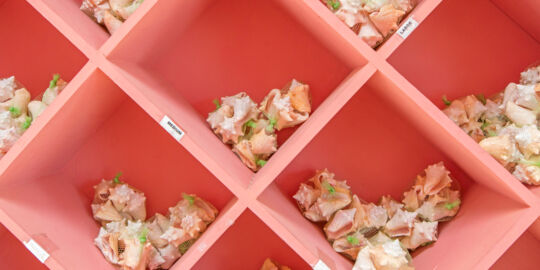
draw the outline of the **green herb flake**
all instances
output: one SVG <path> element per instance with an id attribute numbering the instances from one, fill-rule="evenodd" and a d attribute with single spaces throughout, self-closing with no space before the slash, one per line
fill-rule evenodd
<path id="1" fill-rule="evenodd" d="M 451 210 L 460 205 L 461 201 L 458 199 L 459 200 L 449 203 L 447 203 L 444 205 L 447 210 Z"/>
<path id="2" fill-rule="evenodd" d="M 16 107 L 13 106 L 9 108 L 10 114 L 11 112 L 12 117 L 17 117 L 21 115 L 20 109 Z"/>
<path id="3" fill-rule="evenodd" d="M 121 177 L 123 173 L 122 172 L 118 172 L 113 179 L 113 182 L 117 184 L 121 183 L 122 182 L 118 179 Z"/>
<path id="4" fill-rule="evenodd" d="M 194 203 L 194 196 L 189 195 L 185 193 L 182 193 L 182 195 L 183 199 L 188 201 L 190 205 L 193 205 Z"/>
<path id="5" fill-rule="evenodd" d="M 487 136 L 489 137 L 493 137 L 497 136 L 497 133 L 496 132 L 492 130 L 488 130 L 487 133 L 488 133 Z"/>
<path id="6" fill-rule="evenodd" d="M 421 246 L 423 247 L 428 246 L 434 243 L 436 241 L 428 241 L 430 242 L 426 242 L 420 245 Z"/>
<path id="7" fill-rule="evenodd" d="M 270 118 L 269 121 L 269 125 L 266 127 L 266 131 L 270 133 L 273 133 L 275 128 L 276 123 L 277 125 L 277 120 L 272 118 Z"/>
<path id="8" fill-rule="evenodd" d="M 56 87 L 57 83 L 60 78 L 60 75 L 58 74 L 54 74 L 53 77 L 54 78 L 50 81 L 49 88 L 53 88 Z"/>
<path id="9" fill-rule="evenodd" d="M 332 9 L 333 11 L 337 11 L 341 6 L 341 4 L 339 0 L 327 0 L 326 2 L 328 7 Z"/>
<path id="10" fill-rule="evenodd" d="M 139 240 L 141 244 L 145 244 L 147 241 L 148 230 L 145 226 L 142 231 L 140 237 L 139 235 Z"/>
<path id="11" fill-rule="evenodd" d="M 483 120 L 480 128 L 482 131 L 484 135 L 484 136 L 488 137 L 492 137 L 492 134 L 494 134 L 496 135 L 494 131 L 492 130 L 488 130 L 486 129 L 490 126 L 490 122 L 487 120 Z"/>
<path id="12" fill-rule="evenodd" d="M 22 126 L 23 130 L 25 130 L 29 128 L 32 122 L 32 118 L 28 116 L 27 116 L 25 120 L 25 121 Z"/>
<path id="13" fill-rule="evenodd" d="M 253 129 L 257 126 L 255 122 L 251 119 L 250 120 L 244 123 L 242 129 L 243 133 L 246 134 L 248 127 Z M 251 132 L 248 134 L 251 135 Z"/>
<path id="14" fill-rule="evenodd" d="M 189 240 L 188 240 L 179 245 L 178 249 L 181 254 L 184 255 L 193 244 L 196 240 L 197 239 L 191 239 Z"/>
<path id="15" fill-rule="evenodd" d="M 533 161 L 525 160 L 521 160 L 519 163 L 533 166 L 540 167 L 540 161 L 535 161 L 537 162 Z"/>
<path id="16" fill-rule="evenodd" d="M 481 126 L 482 131 L 483 130 L 489 126 L 491 124 L 486 120 L 484 121 L 483 122 Z"/>
<path id="17" fill-rule="evenodd" d="M 352 245 L 358 245 L 359 243 L 359 242 L 358 238 L 352 235 L 348 235 L 350 236 L 347 236 L 347 241 Z"/>
<path id="18" fill-rule="evenodd" d="M 266 166 L 264 165 L 268 162 L 267 161 L 260 159 L 256 161 L 256 164 L 261 167 Z"/>
<path id="19" fill-rule="evenodd" d="M 216 111 L 221 108 L 221 105 L 218 99 L 214 99 L 213 102 L 216 108 Z"/>
<path id="20" fill-rule="evenodd" d="M 443 94 L 442 99 L 442 100 L 446 106 L 450 106 L 451 105 L 451 101 L 448 100 L 445 94 L 444 96 Z"/>
<path id="21" fill-rule="evenodd" d="M 483 105 L 486 105 L 486 99 L 484 95 L 482 94 L 478 94 L 477 96 L 476 94 L 476 98 L 481 102 L 482 102 Z"/>
<path id="22" fill-rule="evenodd" d="M 252 120 L 248 120 L 250 121 L 246 122 L 246 124 L 248 127 L 255 128 L 257 126 L 255 122 Z"/>
<path id="23" fill-rule="evenodd" d="M 323 181 L 322 184 L 325 189 L 329 191 L 328 192 L 332 194 L 335 193 L 335 189 L 331 184 L 326 181 Z"/>

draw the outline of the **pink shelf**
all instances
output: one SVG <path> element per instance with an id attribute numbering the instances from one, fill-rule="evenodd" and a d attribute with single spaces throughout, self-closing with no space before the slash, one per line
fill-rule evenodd
<path id="1" fill-rule="evenodd" d="M 510 245 L 512 241 L 506 241 L 510 236 L 517 237 L 522 232 L 512 232 L 518 223 L 529 224 L 536 218 L 529 208 L 510 198 L 496 192 L 496 182 L 492 181 L 487 185 L 469 176 L 466 168 L 462 168 L 449 156 L 430 141 L 438 138 L 429 138 L 415 127 L 405 112 L 393 108 L 381 93 L 387 90 L 380 85 L 390 86 L 378 80 L 388 80 L 376 73 L 356 94 L 282 173 L 271 187 L 262 194 L 260 200 L 277 218 L 289 228 L 291 233 L 306 243 L 307 248 L 321 249 L 329 258 L 327 264 L 338 269 L 350 268 L 352 264 L 336 253 L 332 251 L 321 230 L 299 215 L 295 202 L 292 198 L 300 183 L 312 176 L 314 171 L 319 168 L 327 168 L 336 174 L 337 179 L 346 179 L 355 194 L 367 201 L 378 202 L 380 197 L 387 194 L 401 200 L 402 194 L 410 188 L 416 175 L 428 165 L 442 160 L 460 185 L 462 190 L 462 207 L 457 217 L 441 226 L 439 240 L 429 248 L 413 253 L 415 267 L 419 269 L 432 269 L 436 267 L 443 269 L 472 269 L 479 263 L 489 265 L 497 257 L 489 255 L 505 249 L 504 245 Z M 275 196 L 287 202 L 275 204 Z M 473 159 L 468 156 L 460 156 L 461 159 Z M 355 125 L 365 127 L 353 129 Z M 479 241 L 486 245 L 476 245 Z M 486 238 L 486 233 L 491 236 Z"/>
<path id="2" fill-rule="evenodd" d="M 2 266 L 8 269 L 35 269 L 37 270 L 48 269 L 38 261 L 13 234 L 10 233 L 4 226 L 0 224 L 0 242 L 2 243 L 2 247 L 0 250 L 0 261 L 2 262 Z"/>
<path id="3" fill-rule="evenodd" d="M 99 229 L 90 212 L 93 185 L 122 171 L 124 179 L 147 194 L 149 215 L 163 212 L 181 198 L 181 192 L 195 193 L 211 202 L 221 211 L 216 221 L 171 269 L 258 269 L 267 256 L 295 269 L 308 269 L 322 262 L 332 269 L 350 269 L 353 263 L 333 251 L 320 227 L 303 218 L 292 197 L 299 185 L 318 169 L 327 168 L 348 181 L 354 192 L 367 201 L 375 201 L 386 193 L 398 199 L 426 166 L 443 160 L 463 189 L 462 209 L 454 220 L 441 226 L 439 241 L 430 247 L 412 253 L 416 269 L 509 269 L 537 269 L 540 235 L 540 188 L 525 187 L 485 152 L 442 113 L 442 94 L 451 99 L 476 91 L 489 95 L 502 90 L 508 82 L 517 80 L 520 70 L 540 59 L 538 1 L 482 0 L 422 0 L 409 16 L 420 24 L 407 39 L 393 34 L 377 51 L 368 47 L 318 0 L 146 0 L 112 37 L 79 10 L 80 0 L 0 0 L 0 34 L 8 39 L 0 44 L 0 78 L 13 74 L 35 95 L 44 90 L 53 73 L 60 73 L 70 84 L 0 162 L 0 240 L 0 264 L 11 269 L 44 269 L 21 244 L 32 239 L 51 255 L 44 264 L 51 269 L 114 269 L 92 243 Z M 305 124 L 279 134 L 280 148 L 260 172 L 253 173 L 212 133 L 205 121 L 214 99 L 246 90 L 258 103 L 271 88 L 280 88 L 294 77 L 311 86 L 314 111 Z M 177 142 L 158 123 L 168 115 L 186 134 Z"/>
<path id="4" fill-rule="evenodd" d="M 531 228 L 531 229 L 522 234 L 519 238 L 496 262 L 491 269 L 496 270 L 510 269 L 514 269 L 533 270 L 538 268 L 538 264 L 540 263 L 540 259 L 537 255 L 537 251 L 540 250 L 540 240 L 536 237 Z"/>
<path id="5" fill-rule="evenodd" d="M 271 258 L 293 269 L 310 269 L 310 266 L 289 247 L 262 221 L 250 210 L 246 210 L 224 234 L 210 249 L 192 269 L 222 269 L 226 270 L 241 269 L 259 269 L 266 258 Z"/>

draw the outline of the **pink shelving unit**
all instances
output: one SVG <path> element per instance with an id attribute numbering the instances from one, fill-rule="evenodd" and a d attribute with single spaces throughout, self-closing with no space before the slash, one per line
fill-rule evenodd
<path id="1" fill-rule="evenodd" d="M 502 90 L 508 82 L 517 81 L 520 70 L 540 59 L 540 2 L 533 0 L 422 0 L 408 16 L 420 24 L 406 39 L 395 33 L 376 51 L 367 46 L 317 0 L 146 0 L 112 37 L 79 10 L 80 0 L 0 0 L 0 33 L 4 37 L 0 47 L 0 78 L 13 74 L 33 91 L 43 91 L 52 73 L 60 73 L 70 84 L 0 162 L 0 243 L 0 265 L 12 269 L 41 269 L 46 268 L 22 245 L 33 239 L 49 256 L 43 263 L 51 269 L 114 269 L 92 243 L 99 229 L 89 209 L 94 185 L 103 177 L 109 178 L 122 170 L 125 180 L 146 193 L 149 215 L 162 212 L 181 198 L 181 192 L 195 193 L 211 202 L 221 211 L 216 221 L 171 269 L 258 269 L 267 256 L 295 269 L 308 269 L 325 264 L 330 269 L 350 269 L 354 264 L 332 250 L 321 229 L 303 217 L 292 198 L 299 184 L 311 176 L 315 169 L 328 168 L 350 184 L 354 192 L 367 201 L 375 201 L 386 193 L 398 199 L 424 167 L 442 160 L 463 189 L 462 207 L 457 217 L 441 226 L 440 238 L 434 245 L 412 253 L 416 269 L 538 269 L 540 245 L 540 189 L 522 185 L 441 112 L 443 93 L 453 99 L 475 91 L 488 95 Z M 246 90 L 258 102 L 272 88 L 280 87 L 294 77 L 311 85 L 314 112 L 308 121 L 297 128 L 280 133 L 280 149 L 258 173 L 251 172 L 210 130 L 205 121 L 214 99 Z M 166 115 L 186 133 L 178 142 L 159 123 Z"/>

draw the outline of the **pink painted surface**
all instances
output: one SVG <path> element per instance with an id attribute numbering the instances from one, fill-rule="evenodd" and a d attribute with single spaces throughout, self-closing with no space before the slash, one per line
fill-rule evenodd
<path id="1" fill-rule="evenodd" d="M 321 259 L 333 269 L 350 269 L 352 263 L 333 251 L 318 226 L 306 221 L 290 196 L 316 169 L 326 167 L 350 183 L 355 193 L 373 202 L 386 193 L 398 198 L 411 184 L 416 174 L 428 165 L 443 160 L 463 189 L 463 208 L 454 220 L 441 226 L 440 239 L 432 247 L 413 253 L 416 269 L 487 269 L 496 261 L 495 270 L 515 265 L 529 270 L 539 263 L 530 250 L 539 250 L 540 220 L 533 224 L 540 214 L 540 188 L 525 188 L 439 111 L 443 93 L 453 98 L 475 91 L 490 94 L 501 90 L 510 81 L 515 81 L 522 68 L 540 59 L 540 47 L 534 14 L 540 6 L 533 0 L 519 2 L 500 0 L 463 1 L 423 0 L 411 14 L 421 25 L 405 40 L 394 34 L 377 52 L 367 46 L 317 0 L 209 0 L 193 1 L 147 0 L 112 37 L 78 10 L 79 0 L 0 0 L 0 35 L 10 38 L 0 44 L 0 76 L 15 74 L 34 95 L 44 90 L 53 73 L 59 73 L 71 83 L 0 162 L 0 221 L 21 241 L 35 240 L 52 255 L 45 263 L 50 269 L 114 269 L 91 243 L 99 228 L 89 210 L 93 184 L 122 170 L 125 180 L 147 193 L 149 214 L 164 212 L 186 192 L 195 193 L 211 201 L 221 212 L 215 223 L 171 269 L 257 269 L 267 256 L 295 269 L 308 269 Z M 261 171 L 252 174 L 215 135 L 204 122 L 215 98 L 246 90 L 258 102 L 271 88 L 279 88 L 294 77 L 311 85 L 315 112 L 301 127 L 280 133 L 281 148 Z M 11 234 L 1 228 L 0 264 L 27 269 L 43 268 Z M 177 143 L 157 123 L 168 114 L 187 134 Z"/>
<path id="2" fill-rule="evenodd" d="M 0 79 L 13 75 L 31 92 L 32 96 L 42 93 L 48 86 L 53 74 L 58 73 L 66 80 L 71 80 L 82 67 L 87 60 L 81 52 L 74 46 L 51 25 L 29 4 L 25 1 L 12 0 L 0 1 L 0 32 L 3 37 L 0 53 Z"/>
<path id="3" fill-rule="evenodd" d="M 540 61 L 540 42 L 535 36 L 538 27 L 525 21 L 538 12 L 539 6 L 531 1 L 492 1 L 484 0 L 471 2 L 459 1 L 444 1 L 433 12 L 395 52 L 387 60 L 392 65 L 425 96 L 440 108 L 444 106 L 441 96 L 446 95 L 450 100 L 474 93 L 490 96 L 503 90 L 509 82 L 519 82 L 519 73 L 527 67 Z M 452 27 L 439 27 L 442 21 L 452 21 Z M 538 187 L 528 187 L 540 198 Z M 417 52 L 421 47 L 422 61 L 418 61 Z M 468 9 L 462 9 L 465 4 Z M 526 23 L 525 27 L 519 23 Z"/>
<path id="4" fill-rule="evenodd" d="M 198 145 L 210 145 L 217 159 L 228 165 L 229 171 L 246 187 L 253 174 L 240 163 L 209 129 L 204 121 L 210 111 L 214 110 L 213 99 L 246 91 L 256 102 L 260 102 L 271 89 L 284 87 L 293 77 L 310 84 L 313 101 L 313 109 L 317 109 L 322 103 L 354 69 L 365 65 L 365 60 L 362 56 L 346 57 L 343 52 L 352 52 L 353 48 L 343 41 L 337 40 L 336 33 L 331 31 L 322 21 L 315 24 L 326 30 L 329 35 L 319 35 L 313 25 L 299 24 L 297 19 L 290 13 L 303 9 L 305 13 L 309 12 L 304 5 L 278 1 L 238 1 L 232 6 L 229 1 L 218 0 L 214 1 L 201 1 L 196 4 L 178 1 L 156 3 L 154 7 L 142 20 L 110 54 L 110 59 L 122 69 L 123 76 L 135 81 L 146 97 L 165 111 L 174 119 L 179 119 L 183 122 L 187 133 L 196 134 L 193 138 Z M 153 23 L 172 25 L 176 27 L 174 32 L 159 32 L 144 25 Z M 289 129 L 279 133 L 279 142 L 284 143 L 296 129 Z M 167 39 L 167 43 L 145 42 L 150 39 L 161 40 Z M 242 29 L 242 34 L 237 33 L 237 29 Z"/>
<path id="5" fill-rule="evenodd" d="M 524 68 L 540 59 L 540 43 L 533 38 L 489 0 L 468 1 L 460 0 L 452 1 L 443 1 L 433 12 L 393 54 L 389 57 L 388 61 L 427 97 L 438 106 L 444 105 L 441 98 L 445 93 L 450 100 L 472 93 L 483 93 L 487 96 L 503 90 L 509 82 L 519 81 L 519 74 Z"/>
<path id="6" fill-rule="evenodd" d="M 48 268 L 42 264 L 28 251 L 24 245 L 1 224 L 0 225 L 0 241 L 2 244 L 2 248 L 0 248 L 0 261 L 5 269 L 32 269 L 43 270 Z"/>
<path id="7" fill-rule="evenodd" d="M 148 217 L 157 212 L 164 213 L 180 199 L 182 192 L 195 193 L 209 201 L 221 210 L 233 197 L 231 193 L 152 119 L 107 78 L 101 71 L 97 70 L 90 74 L 87 80 L 67 104 L 19 156 L 26 159 L 24 164 L 15 163 L 2 175 L 7 179 L 0 184 L 0 206 L 9 217 L 17 221 L 30 237 L 41 237 L 50 248 L 49 253 L 67 269 L 114 269 L 103 258 L 98 249 L 94 247 L 93 242 L 100 226 L 93 220 L 90 208 L 94 187 L 103 177 L 112 178 L 119 170 L 125 174 L 121 179 L 146 193 Z M 100 98 L 104 102 L 95 102 L 84 110 L 79 109 L 91 100 L 90 96 Z M 49 153 L 47 159 L 33 158 L 39 150 Z M 56 132 L 60 129 L 65 129 L 61 136 Z"/>
<path id="8" fill-rule="evenodd" d="M 493 266 L 491 269 L 494 270 L 517 269 L 524 270 L 533 270 L 537 269 L 540 264 L 540 257 L 538 256 L 538 252 L 540 249 L 540 239 L 536 238 L 531 232 L 527 231 L 517 240 Z"/>
<path id="9" fill-rule="evenodd" d="M 211 248 L 201 260 L 192 269 L 202 270 L 209 269 L 221 269 L 225 270 L 246 269 L 260 269 L 263 263 L 266 258 L 271 258 L 284 265 L 288 266 L 292 269 L 312 269 L 297 255 L 269 228 L 252 212 L 247 210 L 237 219 L 235 223 Z"/>
<path id="10" fill-rule="evenodd" d="M 401 111 L 391 108 L 386 100 L 377 93 L 385 90 L 376 87 L 377 83 L 370 81 L 364 86 L 282 173 L 275 181 L 278 189 L 271 189 L 263 193 L 261 200 L 292 233 L 307 243 L 314 243 L 314 253 L 321 249 L 340 270 L 353 265 L 338 254 L 333 253 L 320 228 L 313 229 L 315 226 L 301 216 L 292 197 L 297 190 L 300 183 L 305 181 L 314 174 L 315 170 L 327 168 L 336 174 L 337 179 L 345 179 L 352 189 L 360 198 L 376 203 L 382 195 L 390 195 L 397 199 L 402 199 L 402 193 L 410 188 L 416 175 L 429 165 L 442 160 L 462 189 L 462 207 L 457 217 L 440 227 L 439 239 L 432 247 L 413 253 L 416 269 L 470 269 L 478 264 L 477 258 L 490 256 L 490 248 L 496 245 L 508 245 L 512 242 L 500 243 L 507 237 L 507 233 L 522 219 L 532 222 L 529 211 L 511 199 L 499 195 L 488 186 L 476 182 L 472 179 L 444 153 L 412 125 Z M 276 204 L 274 196 L 290 202 Z M 476 245 L 479 241 L 486 245 Z M 462 156 L 464 160 L 470 157 Z"/>
<path id="11" fill-rule="evenodd" d="M 536 41 L 540 42 L 540 20 L 537 19 L 540 17 L 540 6 L 536 0 L 522 0 L 518 1 L 506 0 L 491 0 L 496 5 L 506 14 L 533 37 Z"/>

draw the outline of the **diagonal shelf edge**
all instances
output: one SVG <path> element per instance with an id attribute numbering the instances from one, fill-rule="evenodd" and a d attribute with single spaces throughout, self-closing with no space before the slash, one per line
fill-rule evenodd
<path id="1" fill-rule="evenodd" d="M 492 171 L 494 178 L 504 182 L 509 187 L 512 189 L 516 196 L 523 193 L 525 188 L 518 182 L 503 168 L 486 154 L 473 142 L 465 134 L 461 134 L 459 128 L 448 125 L 449 123 L 454 124 L 446 118 L 440 118 L 444 116 L 439 110 L 437 114 L 432 107 L 436 108 L 428 99 L 427 102 L 431 104 L 423 108 L 421 105 L 425 104 L 425 97 L 417 90 L 413 86 L 406 82 L 407 87 L 417 91 L 412 91 L 401 89 L 409 98 L 413 99 L 416 105 L 427 114 L 434 121 L 438 119 L 442 121 L 437 127 L 442 132 L 446 133 L 456 141 L 451 144 L 455 144 L 465 149 L 465 152 L 469 152 L 475 159 L 479 160 L 482 165 Z M 42 1 L 32 0 L 27 0 L 33 6 L 65 36 L 86 55 L 90 58 L 91 62 L 96 61 L 93 59 L 101 57 L 101 55 L 96 56 L 94 50 L 91 45 L 87 44 L 83 37 L 79 35 L 69 26 L 65 25 L 60 16 L 50 10 Z M 60 97 L 64 96 L 62 103 L 59 100 L 54 107 L 49 108 L 50 113 L 44 113 L 40 121 L 36 121 L 36 125 L 32 133 L 29 129 L 26 139 L 21 138 L 21 141 L 12 150 L 13 153 L 6 155 L 3 162 L 0 162 L 0 172 L 3 172 L 17 156 L 19 152 L 23 150 L 26 145 L 38 134 L 40 129 L 59 111 L 65 102 L 69 99 L 68 95 L 60 95 Z M 361 54 L 365 55 L 369 60 L 368 56 L 373 59 L 367 61 L 376 64 L 384 63 L 380 68 L 383 73 L 394 74 L 389 76 L 393 81 L 398 80 L 406 80 L 403 78 L 397 76 L 401 75 L 396 71 L 391 72 L 387 69 L 394 69 L 391 67 L 386 67 L 387 64 L 380 60 L 378 54 L 375 58 L 371 52 L 365 50 L 366 47 L 371 50 L 369 47 L 356 44 L 358 42 L 354 39 L 351 39 L 351 35 L 343 35 L 343 32 L 336 30 L 342 34 L 348 41 L 354 44 Z M 129 90 L 122 86 L 121 88 L 132 98 L 148 113 L 158 122 L 164 114 L 152 104 L 148 102 L 144 96 L 134 90 Z M 123 34 L 119 35 L 115 38 L 109 38 L 102 48 L 105 52 L 108 50 L 112 50 L 117 43 L 122 39 L 144 14 L 142 11 L 137 20 L 132 20 L 129 27 L 122 28 Z M 276 220 L 268 222 L 271 219 L 275 219 L 268 214 L 259 215 L 258 211 L 266 211 L 260 207 L 262 206 L 256 200 L 250 208 L 274 231 L 273 226 L 282 226 L 281 224 L 273 225 L 278 222 Z M 97 67 L 88 62 L 72 81 L 70 84 L 72 89 L 71 94 L 79 88 L 74 86 L 77 77 L 82 83 L 85 79 L 80 80 L 81 73 L 90 74 Z M 15 235 L 20 239 L 24 238 L 18 235 L 25 235 L 23 231 L 11 220 L 5 217 L 5 215 L 0 209 L 0 220 L 7 220 L 6 223 L 11 223 L 11 225 L 6 224 L 7 229 L 18 231 Z M 199 146 L 193 145 L 187 147 L 184 144 L 194 144 L 191 140 L 186 141 L 187 137 L 183 140 L 183 145 L 190 152 L 206 167 L 208 167 L 206 162 L 197 157 L 190 149 L 196 149 L 203 151 Z M 528 219 L 519 220 L 520 226 L 517 225 L 508 233 L 517 235 L 522 233 L 521 226 L 528 224 Z M 63 269 L 62 265 L 50 258 L 47 263 L 48 266 L 54 269 Z M 304 256 L 300 256 L 313 266 L 317 259 L 314 254 Z M 300 244 L 299 248 L 302 253 L 307 252 L 302 250 L 302 243 L 291 243 L 279 234 L 278 235 L 298 253 L 297 249 L 294 248 L 293 245 Z M 538 201 L 526 195 L 526 198 L 521 198 L 520 202 L 531 204 L 538 203 Z M 220 174 L 224 174 L 230 177 L 227 173 L 216 164 L 217 168 L 209 169 L 220 181 L 223 178 L 214 173 L 214 170 L 221 170 Z M 491 263 L 483 258 L 479 260 L 479 268 L 483 267 L 487 268 Z M 382 57 L 386 58 L 403 42 L 400 42 L 397 47 L 390 48 L 388 54 L 384 51 L 380 51 Z M 240 198 L 244 198 L 242 188 L 238 187 L 239 194 L 236 194 L 225 182 L 224 184 Z M 538 209 L 530 208 L 531 216 L 535 215 L 538 216 Z M 330 24 L 337 29 L 341 28 L 336 25 L 334 20 L 330 20 L 329 24 Z M 195 255 L 191 255 L 191 257 L 186 260 L 186 264 L 195 258 Z M 498 250 L 492 252 L 500 252 L 500 256 L 504 251 L 506 249 L 499 248 Z M 311 4 L 316 1 L 304 0 L 304 2 Z M 329 19 L 329 16 L 320 16 L 324 20 Z M 513 237 L 505 238 L 505 241 L 510 241 Z M 436 2 L 440 4 L 440 0 L 434 0 L 430 3 Z M 114 82 L 120 85 L 115 79 L 110 76 Z M 155 2 L 155 0 L 147 0 L 148 2 L 152 1 L 152 6 Z M 104 67 L 103 69 L 104 73 L 109 74 Z M 234 205 L 240 205 L 240 199 Z M 138 101 L 142 99 L 147 101 L 142 102 Z M 430 115 L 431 112 L 435 112 L 435 115 Z M 11 157 L 9 162 L 7 156 L 11 156 Z M 317 8 L 312 9 L 317 13 Z M 508 246 L 512 243 L 505 244 L 503 245 Z M 139 95 L 138 99 L 133 97 Z M 342 23 L 338 20 L 337 21 L 340 25 Z M 102 60 L 98 58 L 98 63 Z M 264 180 L 264 175 L 260 177 Z M 395 39 L 401 37 L 392 37 Z M 66 88 L 66 94 L 69 92 Z M 140 104 L 144 102 L 144 106 Z M 449 121 L 444 122 L 444 119 Z M 206 157 L 210 160 L 212 158 Z M 356 37 L 353 34 L 352 37 Z M 370 66 L 373 64 L 367 64 Z M 92 69 L 89 72 L 88 69 Z M 358 86 L 359 89 L 362 86 Z M 18 149 L 15 152 L 14 149 Z M 264 190 L 264 186 L 261 190 Z M 316 130 L 314 136 L 317 132 Z"/>
<path id="2" fill-rule="evenodd" d="M 110 62 L 102 55 L 98 54 L 99 56 L 92 60 L 99 62 L 98 63 L 99 68 L 131 98 L 148 114 L 157 122 L 159 123 L 166 113 L 157 107 L 145 97 L 143 93 L 125 77 L 120 73 L 117 66 Z M 189 133 L 186 133 L 179 143 L 195 157 L 200 163 L 226 186 L 236 197 L 241 198 L 246 190 L 235 182 L 232 176 L 213 159 L 210 154 L 206 153 L 201 146 L 197 145 L 190 137 Z M 177 123 L 180 123 L 174 119 L 171 119 Z"/>
<path id="3" fill-rule="evenodd" d="M 420 112 L 416 116 L 422 117 L 421 119 L 413 118 L 420 127 L 422 123 L 430 123 L 423 126 L 430 127 L 422 129 L 430 138 L 441 137 L 447 139 L 444 144 L 442 140 L 434 140 L 434 143 L 451 157 L 475 179 L 490 188 L 488 177 L 483 176 L 482 173 L 486 173 L 490 174 L 489 181 L 497 181 L 499 185 L 492 189 L 500 194 L 522 204 L 529 206 L 533 205 L 536 200 L 532 193 L 522 184 L 518 181 L 486 152 L 457 126 L 439 109 L 417 89 L 387 62 L 382 62 L 378 69 L 397 85 L 400 85 L 398 92 L 382 94 L 388 95 L 392 94 L 400 97 L 400 103 L 394 102 L 396 106 L 402 106 L 403 111 L 413 110 Z M 469 163 L 465 163 L 461 157 L 462 155 L 469 156 L 474 164 Z M 510 194 L 505 190 L 500 190 L 500 186 L 510 190 Z"/>
<path id="4" fill-rule="evenodd" d="M 122 25 L 117 31 L 106 40 L 99 50 L 99 51 L 105 55 L 109 55 L 116 47 L 142 19 L 152 8 L 156 4 L 158 0 L 145 0 L 137 9 Z"/>
<path id="5" fill-rule="evenodd" d="M 369 46 L 355 35 L 353 31 L 352 31 L 330 11 L 318 0 L 301 0 L 303 2 L 310 8 L 311 12 L 315 13 L 316 15 L 339 34 L 350 45 L 356 49 L 358 53 L 364 57 L 368 62 L 378 58 L 376 51 Z"/>
<path id="6" fill-rule="evenodd" d="M 499 185 L 496 187 L 502 186 L 510 190 L 510 195 L 507 191 L 496 188 L 494 190 L 500 194 L 513 200 L 529 206 L 533 205 L 536 200 L 531 192 L 505 169 L 457 126 L 438 108 L 396 70 L 389 63 L 385 62 L 379 69 L 395 83 L 402 86 L 399 93 L 403 99 L 403 104 L 406 108 L 420 111 L 424 121 L 429 121 L 429 125 L 424 126 L 431 126 L 429 137 L 440 136 L 448 139 L 444 141 L 452 146 L 446 146 L 442 142 L 434 140 L 435 144 L 447 152 L 463 168 L 475 179 L 490 188 L 489 182 L 481 180 L 489 178 L 481 175 L 483 173 L 489 173 L 491 181 L 497 181 Z M 470 156 L 474 164 L 465 164 L 461 163 L 457 150 L 461 155 Z M 452 147 L 456 151 L 449 151 Z M 481 167 L 475 167 L 476 164 Z"/>
<path id="7" fill-rule="evenodd" d="M 95 55 L 99 44 L 90 44 L 89 41 L 82 36 L 77 29 L 75 29 L 71 26 L 64 20 L 63 20 L 61 15 L 52 10 L 43 0 L 23 0 L 28 2 L 35 9 L 48 21 L 67 39 L 77 47 L 86 57 L 91 58 Z"/>
<path id="8" fill-rule="evenodd" d="M 1 209 L 0 210 L 0 222 L 20 241 L 24 244 L 25 243 L 32 239 L 31 235 L 30 235 L 24 230 Z M 53 255 L 50 255 L 44 263 L 49 269 L 62 270 L 67 269 L 61 265 L 59 261 L 55 259 Z M 38 258 L 33 258 L 36 259 Z"/>
<path id="9" fill-rule="evenodd" d="M 246 195 L 252 198 L 258 197 L 264 190 L 289 164 L 301 151 L 319 132 L 323 128 L 369 79 L 375 73 L 376 69 L 372 64 L 368 63 L 367 65 L 351 73 L 321 105 L 310 117 L 310 119 L 301 126 L 279 149 L 270 160 L 254 177 Z"/>
<path id="10" fill-rule="evenodd" d="M 10 167 L 13 162 L 28 145 L 38 136 L 41 131 L 47 124 L 63 107 L 80 87 L 97 68 L 92 62 L 88 62 L 83 67 L 68 84 L 66 88 L 62 92 L 48 108 L 34 121 L 30 127 L 0 161 L 0 175 L 3 175 L 6 170 Z"/>
<path id="11" fill-rule="evenodd" d="M 537 239 L 540 239 L 540 197 L 536 205 L 539 206 L 538 209 L 537 213 L 538 219 L 533 223 L 529 229 L 529 230 L 533 236 L 534 235 Z"/>
<path id="12" fill-rule="evenodd" d="M 425 0 L 419 4 L 421 5 L 416 6 L 410 14 L 402 20 L 401 25 L 409 18 L 413 18 L 419 25 L 417 27 L 434 11 L 443 0 Z M 401 44 L 406 40 L 400 36 L 395 32 L 389 39 L 384 42 L 377 52 L 383 59 L 387 59 L 394 51 L 398 49 Z"/>
<path id="13" fill-rule="evenodd" d="M 201 236 L 190 248 L 170 269 L 172 270 L 191 269 L 218 240 L 235 222 L 238 218 L 247 208 L 247 204 L 241 199 L 233 199 L 222 211 L 218 217 Z"/>
<path id="14" fill-rule="evenodd" d="M 268 212 L 260 202 L 255 199 L 251 201 L 248 207 L 256 216 L 260 219 L 277 235 L 308 264 L 313 267 L 318 263 L 319 257 L 312 253 L 307 248 L 276 219 Z"/>
<path id="15" fill-rule="evenodd" d="M 528 209 L 526 213 L 522 215 L 522 218 L 515 223 L 512 228 L 505 233 L 505 237 L 500 241 L 499 241 L 497 246 L 490 248 L 486 254 L 480 258 L 479 257 L 475 267 L 478 269 L 488 269 L 510 248 L 538 217 L 540 207 L 535 206 Z"/>

